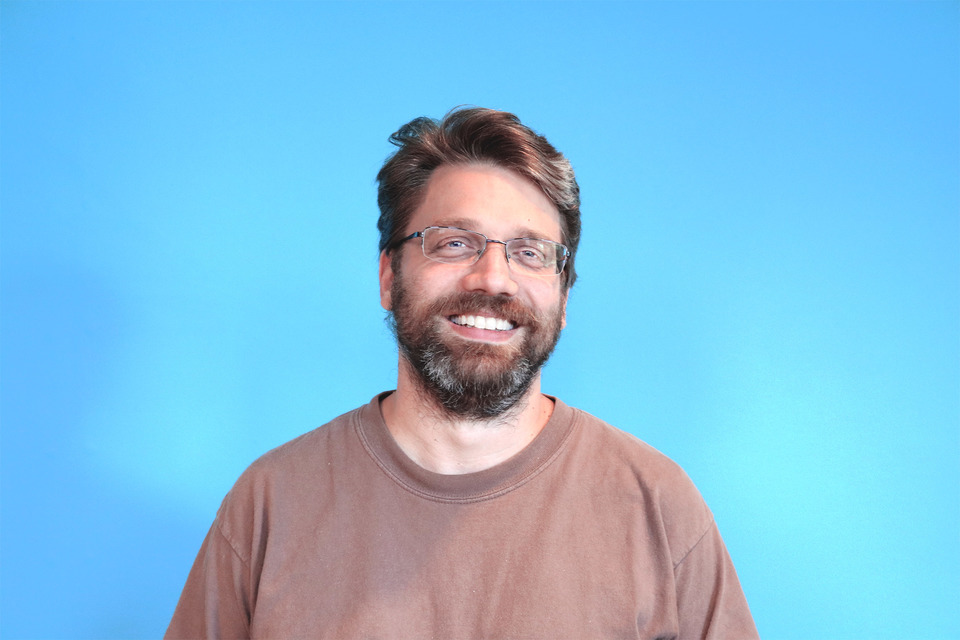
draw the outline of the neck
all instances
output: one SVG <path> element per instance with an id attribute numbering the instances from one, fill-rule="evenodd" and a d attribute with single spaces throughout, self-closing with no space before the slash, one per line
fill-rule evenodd
<path id="1" fill-rule="evenodd" d="M 416 463 L 428 470 L 444 474 L 461 474 L 479 471 L 492 467 L 508 459 L 523 449 L 537 436 L 552 414 L 553 402 L 541 393 L 539 374 L 516 405 L 502 415 L 487 419 L 472 419 L 451 415 L 417 384 L 415 375 L 401 356 L 397 390 L 382 401 L 381 408 L 387 427 L 402 450 Z"/>

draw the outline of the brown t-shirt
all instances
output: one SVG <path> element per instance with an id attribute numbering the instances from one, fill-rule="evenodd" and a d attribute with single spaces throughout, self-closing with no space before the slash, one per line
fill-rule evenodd
<path id="1" fill-rule="evenodd" d="M 377 399 L 264 455 L 250 466 L 226 497 L 195 562 L 165 637 L 170 638 L 577 638 L 727 638 L 745 640 L 758 636 L 733 566 L 707 506 L 685 473 L 672 461 L 639 440 L 557 400 L 552 418 L 534 441 L 514 457 L 488 470 L 462 475 L 442 475 L 422 469 L 404 454 L 386 428 Z"/>

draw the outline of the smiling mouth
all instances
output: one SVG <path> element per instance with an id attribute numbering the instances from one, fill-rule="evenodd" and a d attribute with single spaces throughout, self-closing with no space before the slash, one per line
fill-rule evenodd
<path id="1" fill-rule="evenodd" d="M 455 324 L 462 326 L 472 327 L 480 329 L 499 331 L 508 331 L 513 329 L 515 325 L 511 322 L 501 318 L 480 316 L 468 315 L 455 315 L 449 317 L 449 320 Z"/>

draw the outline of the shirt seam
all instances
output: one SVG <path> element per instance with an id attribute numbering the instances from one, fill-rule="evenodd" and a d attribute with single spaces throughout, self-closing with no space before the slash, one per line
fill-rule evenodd
<path id="1" fill-rule="evenodd" d="M 249 582 L 252 576 L 251 563 L 245 560 L 237 548 L 224 529 L 221 522 L 218 520 L 214 523 L 218 534 L 226 542 L 229 549 L 240 562 L 243 566 Z M 238 611 L 244 612 L 245 608 L 237 592 L 233 588 L 233 598 Z M 245 630 L 249 633 L 251 612 L 246 610 L 246 615 L 243 621 Z"/>
<path id="2" fill-rule="evenodd" d="M 714 524 L 714 519 L 712 516 L 708 521 L 707 525 L 703 532 L 692 545 L 681 557 L 681 558 L 674 563 L 673 567 L 675 571 L 700 544 L 710 531 Z"/>

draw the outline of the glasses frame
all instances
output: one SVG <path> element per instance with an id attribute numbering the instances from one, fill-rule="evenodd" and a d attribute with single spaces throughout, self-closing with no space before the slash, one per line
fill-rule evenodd
<path id="1" fill-rule="evenodd" d="M 499 244 L 504 246 L 506 260 L 512 271 L 513 266 L 507 244 L 517 240 L 531 240 L 537 242 L 542 242 L 559 247 L 562 251 L 562 256 L 556 261 L 556 272 L 537 273 L 518 267 L 518 272 L 526 275 L 551 277 L 561 275 L 569 259 L 570 249 L 564 244 L 540 238 L 520 237 L 503 241 L 488 238 L 485 234 L 475 231 L 458 227 L 450 226 L 431 225 L 396 241 L 389 246 L 391 250 L 408 241 L 417 238 L 421 239 L 421 251 L 427 259 L 445 264 L 459 264 L 467 266 L 476 264 L 486 251 L 490 244 Z M 483 238 L 485 242 L 483 248 L 478 251 L 472 261 L 451 261 L 441 260 L 427 255 L 423 236 L 432 229 L 449 229 L 474 234 Z"/>

